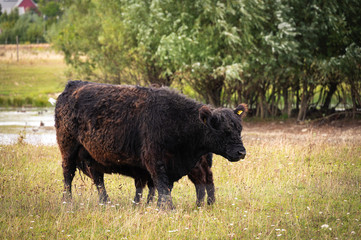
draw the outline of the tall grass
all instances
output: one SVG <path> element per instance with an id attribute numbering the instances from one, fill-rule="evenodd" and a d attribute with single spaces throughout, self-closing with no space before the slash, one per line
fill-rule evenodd
<path id="1" fill-rule="evenodd" d="M 61 200 L 63 188 L 61 162 L 61 156 L 56 146 L 36 146 L 20 144 L 0 147 L 0 239 L 7 239 L 361 239 L 361 145 L 351 137 L 347 141 L 324 139 L 309 134 L 302 141 L 295 139 L 291 140 L 281 136 L 262 138 L 249 136 L 244 138 L 248 154 L 244 160 L 236 163 L 231 163 L 219 156 L 215 156 L 213 169 L 216 188 L 216 202 L 213 206 L 195 207 L 195 189 L 187 178 L 182 179 L 175 185 L 172 195 L 176 210 L 167 212 L 158 210 L 155 203 L 148 205 L 142 203 L 133 207 L 132 199 L 135 191 L 132 179 L 118 175 L 106 175 L 105 182 L 112 203 L 105 205 L 99 205 L 96 189 L 89 178 L 77 172 L 73 184 L 73 202 L 64 204 Z"/>

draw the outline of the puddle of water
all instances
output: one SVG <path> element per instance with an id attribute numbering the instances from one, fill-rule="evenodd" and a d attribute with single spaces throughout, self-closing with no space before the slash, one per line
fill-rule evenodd
<path id="1" fill-rule="evenodd" d="M 13 144 L 17 142 L 20 135 L 25 137 L 24 141 L 27 143 L 37 145 L 39 144 L 44 145 L 56 145 L 56 140 L 54 124 L 54 108 L 26 108 L 24 109 L 0 109 L 0 144 Z"/>

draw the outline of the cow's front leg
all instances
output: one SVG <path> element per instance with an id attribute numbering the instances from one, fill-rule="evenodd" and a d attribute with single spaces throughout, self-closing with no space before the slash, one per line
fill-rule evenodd
<path id="1" fill-rule="evenodd" d="M 173 182 L 170 182 L 165 170 L 165 167 L 162 165 L 156 169 L 156 175 L 155 179 L 156 185 L 158 192 L 158 199 L 157 206 L 162 209 L 174 209 L 171 196 L 171 192 L 173 187 Z"/>

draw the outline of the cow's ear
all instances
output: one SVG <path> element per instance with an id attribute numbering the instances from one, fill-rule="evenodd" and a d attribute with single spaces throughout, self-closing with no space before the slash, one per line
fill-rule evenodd
<path id="1" fill-rule="evenodd" d="M 239 105 L 234 111 L 234 113 L 241 117 L 242 119 L 245 116 L 248 111 L 248 107 L 247 104 L 242 103 L 242 104 Z"/>
<path id="2" fill-rule="evenodd" d="M 199 118 L 202 122 L 203 123 L 206 125 L 207 125 L 212 116 L 212 113 L 209 107 L 207 106 L 202 106 L 199 110 Z"/>
<path id="3" fill-rule="evenodd" d="M 199 110 L 199 117 L 203 124 L 204 124 L 209 127 L 214 129 L 218 129 L 220 124 L 220 122 L 216 115 L 213 114 L 210 108 L 206 106 L 202 106 Z"/>

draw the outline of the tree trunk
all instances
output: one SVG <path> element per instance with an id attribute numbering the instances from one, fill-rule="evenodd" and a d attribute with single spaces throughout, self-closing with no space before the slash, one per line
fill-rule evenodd
<path id="1" fill-rule="evenodd" d="M 300 109 L 299 110 L 298 114 L 297 121 L 300 122 L 304 121 L 306 116 L 308 106 L 308 102 L 307 95 L 306 93 L 303 93 L 301 97 Z"/>
<path id="2" fill-rule="evenodd" d="M 288 114 L 289 104 L 289 96 L 288 89 L 289 88 L 285 87 L 284 86 L 283 90 L 284 108 L 283 106 L 282 114 Z M 289 115 L 288 116 L 289 118 Z"/>
<path id="3" fill-rule="evenodd" d="M 332 81 L 331 81 L 329 85 L 329 91 L 328 91 L 324 102 L 321 108 L 321 109 L 325 111 L 328 110 L 331 102 L 332 97 L 336 91 L 337 90 L 338 82 Z"/>
<path id="4" fill-rule="evenodd" d="M 267 115 L 267 108 L 266 104 L 265 95 L 263 92 L 263 90 L 260 94 L 260 99 L 259 103 L 260 109 L 260 116 L 263 120 Z"/>
<path id="5" fill-rule="evenodd" d="M 224 84 L 224 78 L 220 77 L 216 78 L 211 77 L 213 76 L 208 76 L 208 80 L 205 85 L 205 89 L 203 89 L 203 91 L 206 90 L 207 99 L 211 105 L 218 107 L 222 105 L 221 102 L 221 95 Z"/>
<path id="6" fill-rule="evenodd" d="M 359 104 L 361 104 L 360 100 L 358 96 L 357 90 L 354 83 L 353 78 L 350 82 L 351 91 L 352 105 L 353 103 L 352 110 L 352 118 L 355 119 L 357 108 L 357 104 L 358 106 L 357 102 L 359 102 Z"/>
<path id="7" fill-rule="evenodd" d="M 305 120 L 309 103 L 310 99 L 312 98 L 313 94 L 314 85 L 313 84 L 309 84 L 306 79 L 307 77 L 308 76 L 304 77 L 303 85 L 303 89 L 301 99 L 300 109 L 298 113 L 297 121 L 301 122 Z"/>
<path id="8" fill-rule="evenodd" d="M 292 111 L 293 97 L 293 95 L 294 97 L 293 92 L 290 92 L 288 103 L 288 107 L 287 111 L 288 117 L 291 117 Z"/>

